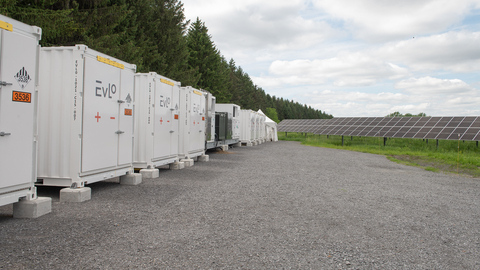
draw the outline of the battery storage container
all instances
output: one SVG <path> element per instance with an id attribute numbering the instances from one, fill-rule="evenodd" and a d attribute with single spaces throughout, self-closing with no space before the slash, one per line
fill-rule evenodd
<path id="1" fill-rule="evenodd" d="M 206 143 L 205 139 L 206 119 L 205 115 L 206 111 L 206 99 L 207 93 L 189 86 L 185 87 L 182 87 L 180 93 L 180 126 L 179 131 L 180 135 L 179 146 L 179 158 L 191 158 L 205 154 L 205 147 Z"/>
<path id="2" fill-rule="evenodd" d="M 205 125 L 206 125 L 205 139 L 206 143 L 206 149 L 216 148 L 215 139 L 215 135 L 216 119 L 215 115 L 216 107 L 216 99 L 211 93 L 207 92 L 206 99 L 206 116 L 205 114 L 206 121 Z"/>
<path id="3" fill-rule="evenodd" d="M 56 186 L 69 186 L 75 183 L 80 187 L 86 184 L 124 175 L 132 171 L 134 111 L 134 76 L 137 66 L 122 61 L 91 49 L 84 45 L 75 46 L 42 48 L 40 54 L 39 107 L 38 166 L 37 184 Z"/>
<path id="4" fill-rule="evenodd" d="M 134 159 L 133 164 L 134 168 L 152 168 L 178 161 L 179 125 L 180 103 L 180 83 L 160 75 L 154 72 L 148 73 L 137 73 L 135 76 L 135 93 L 134 97 L 135 105 L 134 150 Z"/>
<path id="5" fill-rule="evenodd" d="M 2 15 L 0 15 L 0 154 L 0 206 L 17 202 L 21 199 L 29 200 L 36 199 L 36 191 L 34 185 L 36 177 L 36 151 L 37 97 L 37 90 L 39 41 L 42 33 L 41 28 L 25 24 Z"/>
<path id="6" fill-rule="evenodd" d="M 228 113 L 228 118 L 230 119 L 228 123 L 228 132 L 226 133 L 230 134 L 227 139 L 226 144 L 234 144 L 239 142 L 240 140 L 240 126 L 241 118 L 240 111 L 240 106 L 235 104 L 216 104 L 216 111 L 219 112 L 223 112 Z"/>
<path id="7" fill-rule="evenodd" d="M 254 120 L 255 112 L 251 110 L 240 110 L 241 125 L 240 128 L 240 141 L 242 145 L 246 145 L 251 146 L 254 141 L 255 129 L 255 122 Z"/>

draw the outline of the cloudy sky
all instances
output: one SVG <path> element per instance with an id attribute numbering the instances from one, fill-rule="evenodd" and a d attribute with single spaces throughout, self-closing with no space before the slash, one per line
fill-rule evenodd
<path id="1" fill-rule="evenodd" d="M 425 113 L 430 116 L 480 115 L 480 0 L 273 0 L 183 0 L 186 17 L 193 21 L 198 17 L 205 23 L 217 47 L 227 60 L 231 58 L 248 73 L 254 82 L 269 94 L 303 103 L 339 117 L 344 116 L 384 116 L 395 111 L 403 113 Z"/>

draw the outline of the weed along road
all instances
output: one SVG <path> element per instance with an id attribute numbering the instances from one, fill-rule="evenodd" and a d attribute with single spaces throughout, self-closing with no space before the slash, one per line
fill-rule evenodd
<path id="1" fill-rule="evenodd" d="M 138 186 L 119 185 L 117 179 L 92 184 L 92 199 L 82 203 L 59 203 L 58 188 L 39 187 L 39 196 L 53 197 L 52 213 L 35 219 L 12 219 L 10 206 L 0 207 L 0 269 L 277 269 L 282 268 L 311 269 L 480 269 L 480 179 L 432 172 L 391 162 L 383 156 L 331 149 L 304 146 L 296 142 L 281 141 L 252 147 L 234 148 L 227 152 L 211 152 L 209 162 L 197 162 L 194 166 L 181 170 L 160 170 L 160 178 L 146 179 Z"/>

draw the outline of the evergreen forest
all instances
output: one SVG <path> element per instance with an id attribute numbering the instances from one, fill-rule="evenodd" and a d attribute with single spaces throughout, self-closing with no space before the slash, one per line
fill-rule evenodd
<path id="1" fill-rule="evenodd" d="M 122 60 L 137 65 L 137 72 L 148 72 L 152 71 L 182 83 L 182 87 L 188 85 L 210 91 L 217 99 L 217 103 L 236 103 L 244 109 L 261 110 L 274 121 L 286 119 L 307 119 L 332 118 L 333 116 L 299 103 L 267 94 L 261 87 L 255 85 L 247 73 L 231 59 L 227 61 L 216 47 L 205 24 L 198 18 L 195 22 L 186 21 L 183 4 L 177 0 L 0 0 L 0 14 L 4 15 L 28 24 L 42 27 L 42 39 L 40 43 L 43 47 L 54 46 L 72 46 L 76 44 L 84 44 L 93 49 Z"/>

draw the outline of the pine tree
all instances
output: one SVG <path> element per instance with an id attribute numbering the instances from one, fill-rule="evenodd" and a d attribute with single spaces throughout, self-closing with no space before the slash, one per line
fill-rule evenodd
<path id="1" fill-rule="evenodd" d="M 204 89 L 211 92 L 216 98 L 218 103 L 222 103 L 229 102 L 231 97 L 229 91 L 229 66 L 225 59 L 221 56 L 219 51 L 214 44 L 204 23 L 198 18 L 190 27 L 187 36 L 187 43 L 190 55 L 188 63 L 191 69 L 195 69 L 198 73 L 199 79 L 197 83 L 192 86 Z"/>

